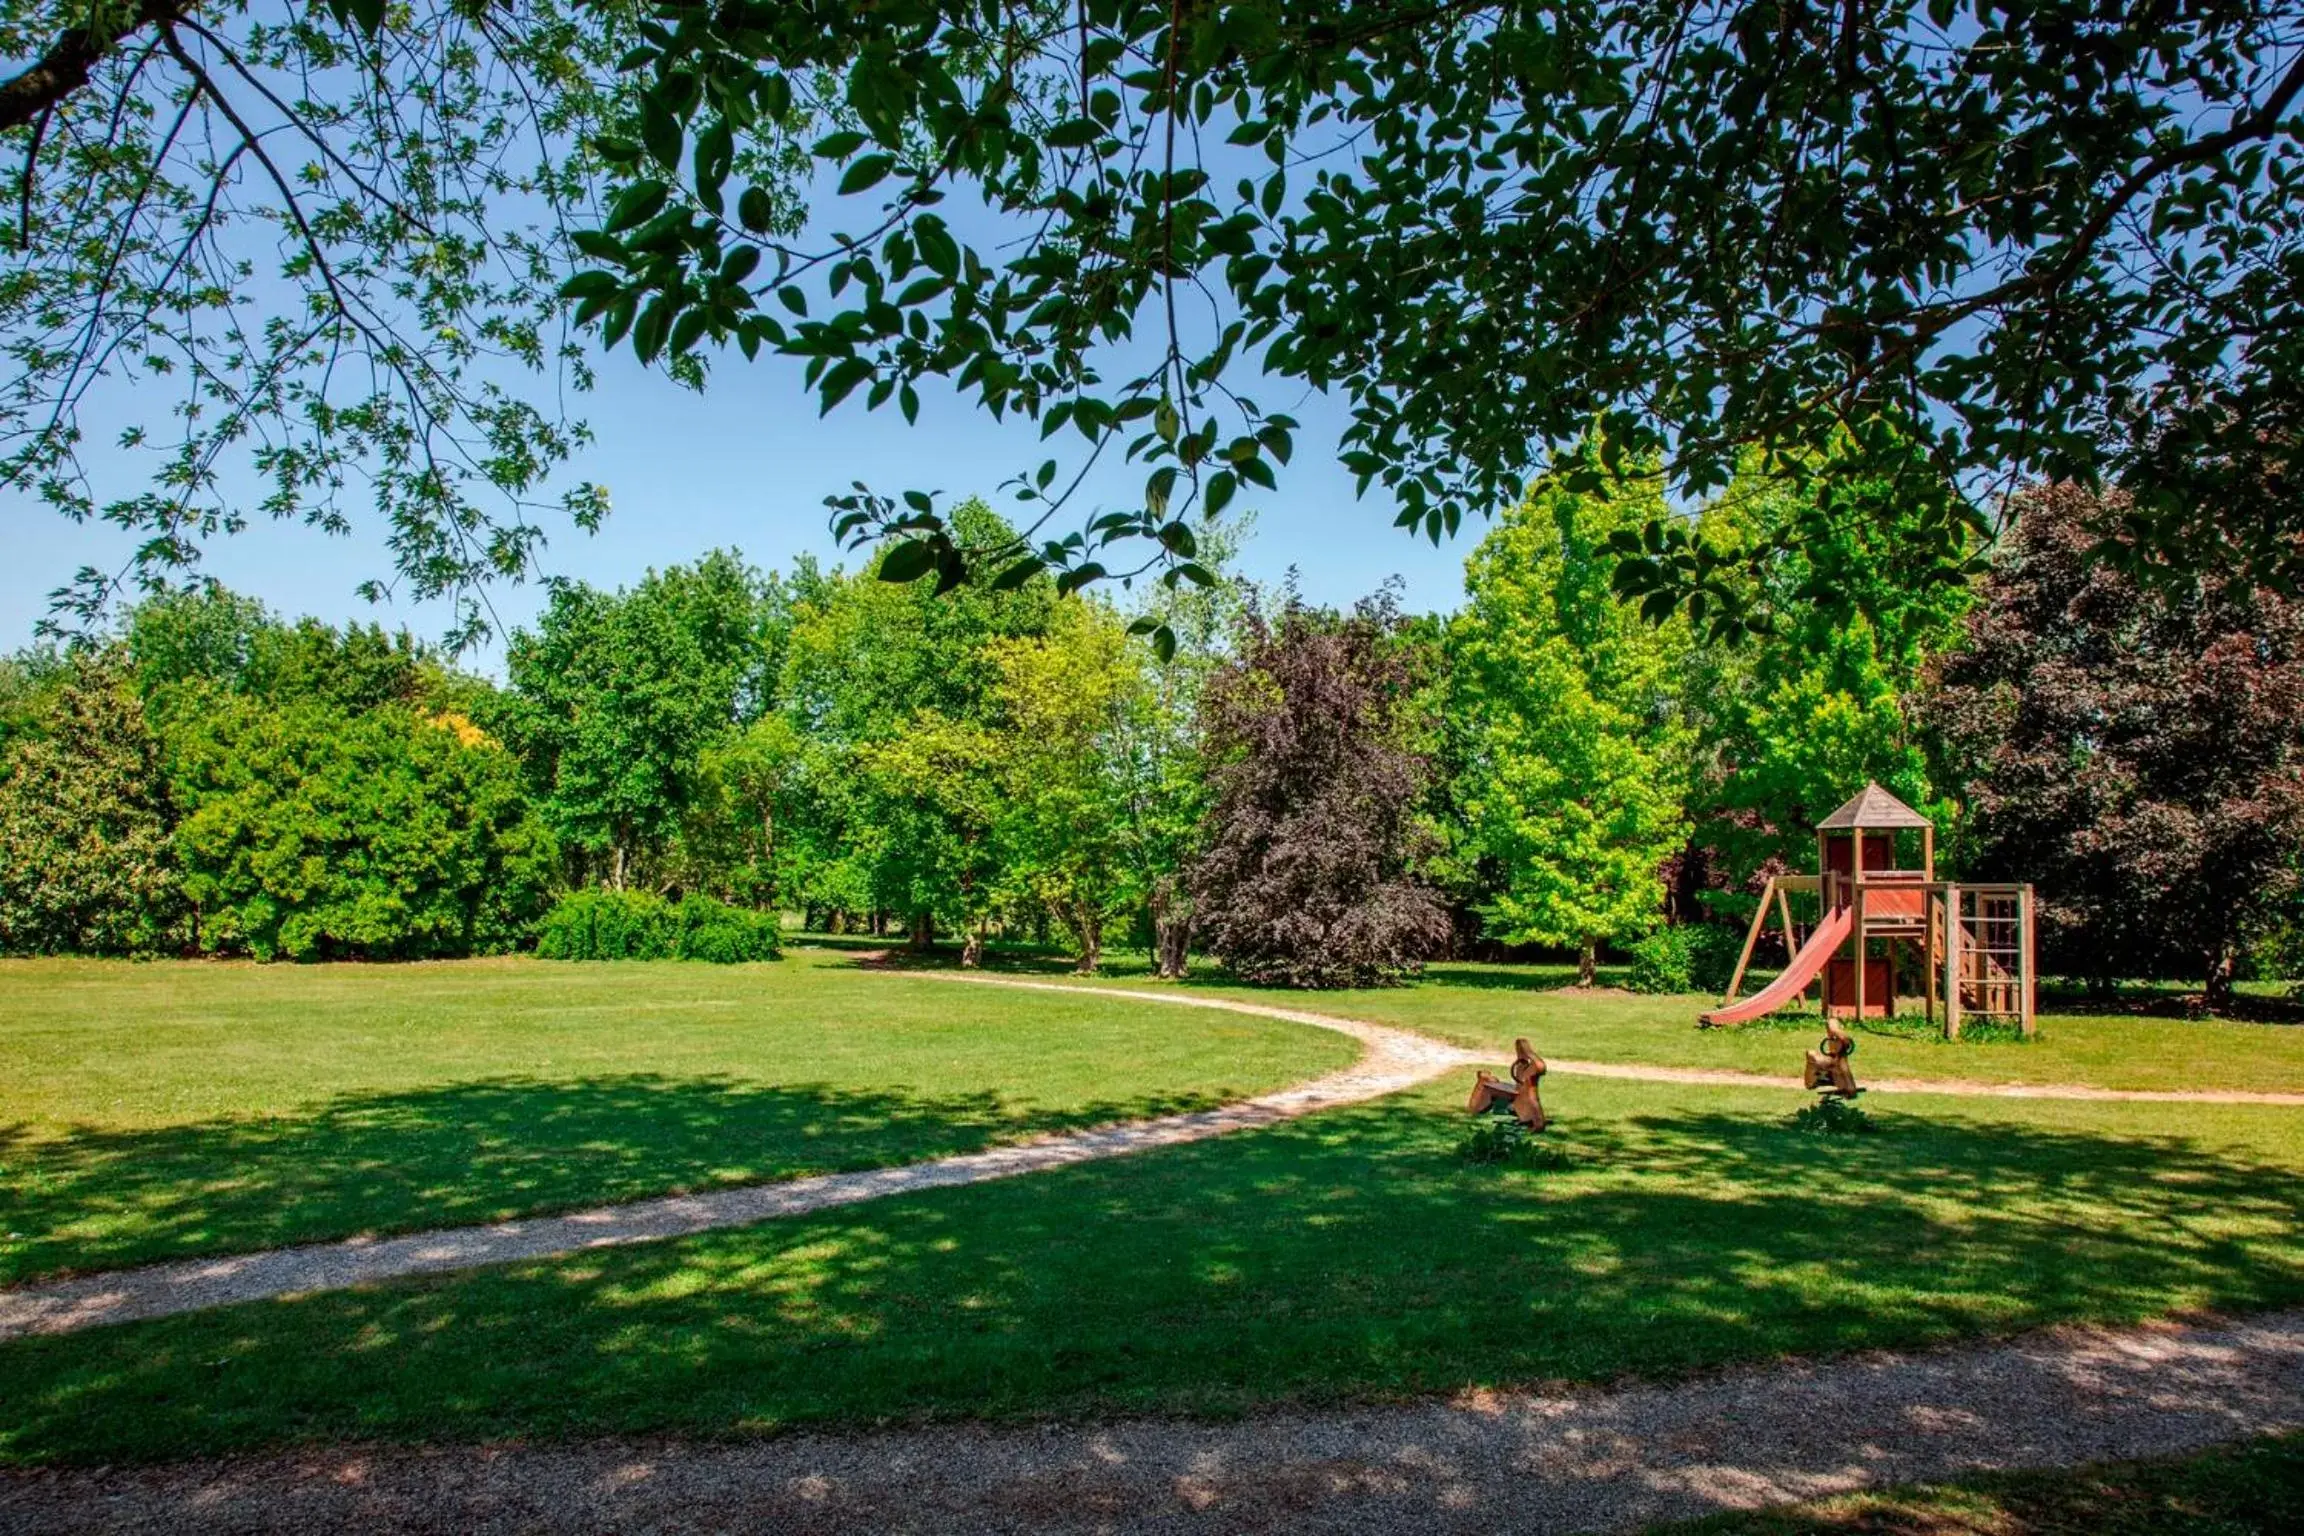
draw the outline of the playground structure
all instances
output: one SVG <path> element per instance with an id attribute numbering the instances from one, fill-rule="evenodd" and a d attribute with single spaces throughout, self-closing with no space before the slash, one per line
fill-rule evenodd
<path id="1" fill-rule="evenodd" d="M 2029 884 L 1940 882 L 1935 876 L 1933 824 L 1873 782 L 1818 825 L 1818 876 L 1773 876 L 1763 891 L 1722 1006 L 1701 1016 L 1705 1027 L 1742 1023 L 1800 1000 L 1815 984 L 1826 1017 L 1893 1017 L 1903 958 L 1917 954 L 1921 995 L 1931 1024 L 1941 1009 L 1945 1038 L 1958 1039 L 1964 1021 L 1979 1017 L 2015 1023 L 2027 1037 L 2034 1033 L 2036 989 L 2034 901 Z M 1773 917 L 1780 925 L 1789 963 L 1771 983 L 1747 999 L 1737 999 L 1758 938 Z M 1803 939 L 1795 926 L 1792 899 L 1815 897 L 1819 915 Z M 1919 866 L 1896 867 L 1898 836 L 1917 832 Z"/>

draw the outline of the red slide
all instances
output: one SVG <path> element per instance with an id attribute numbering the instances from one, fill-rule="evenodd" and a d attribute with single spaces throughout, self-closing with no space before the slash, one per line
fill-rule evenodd
<path id="1" fill-rule="evenodd" d="M 1853 909 L 1843 906 L 1826 916 L 1775 980 L 1754 995 L 1701 1016 L 1705 1025 L 1739 1024 L 1769 1013 L 1795 999 L 1823 968 L 1849 935 Z"/>

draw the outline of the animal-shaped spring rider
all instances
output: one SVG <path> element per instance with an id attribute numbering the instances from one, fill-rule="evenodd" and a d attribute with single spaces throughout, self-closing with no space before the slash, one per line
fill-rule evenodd
<path id="1" fill-rule="evenodd" d="M 1537 1091 L 1547 1068 L 1525 1037 L 1514 1040 L 1515 1052 L 1508 1083 L 1483 1069 L 1477 1072 L 1475 1085 L 1467 1107 L 1473 1115 L 1510 1114 L 1529 1132 L 1541 1132 L 1548 1122 Z"/>
<path id="2" fill-rule="evenodd" d="M 1856 1084 L 1850 1063 L 1857 1044 L 1854 1037 L 1837 1018 L 1827 1018 L 1824 1038 L 1805 1054 L 1804 1087 L 1809 1090 L 1821 1090 L 1825 1095 L 1853 1099 L 1861 1091 Z"/>

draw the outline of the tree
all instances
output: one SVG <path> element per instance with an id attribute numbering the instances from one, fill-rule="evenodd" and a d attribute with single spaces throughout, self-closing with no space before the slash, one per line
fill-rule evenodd
<path id="1" fill-rule="evenodd" d="M 148 954 L 175 942 L 184 908 L 171 838 L 173 815 L 157 743 L 122 655 L 106 652 L 75 655 L 37 724 L 37 733 L 11 744 L 0 761 L 0 952 Z"/>
<path id="2" fill-rule="evenodd" d="M 176 710 L 169 743 L 171 792 L 184 811 L 174 837 L 186 894 L 200 913 L 205 948 L 252 950 L 259 958 L 417 958 L 490 952 L 515 946 L 548 903 L 555 855 L 548 830 L 526 801 L 518 763 L 492 738 L 464 717 L 387 703 L 355 714 L 320 701 L 274 704 L 205 687 L 200 708 Z"/>
<path id="3" fill-rule="evenodd" d="M 1288 461 L 1296 424 L 1238 394 L 1239 369 L 1337 391 L 1351 403 L 1342 460 L 1434 535 L 1506 503 L 1601 421 L 1614 469 L 1659 458 L 1683 492 L 1721 487 L 1747 446 L 1816 455 L 1852 425 L 1892 472 L 1919 442 L 1930 466 L 1908 489 L 1934 498 L 1904 534 L 1945 552 L 1960 546 L 2007 475 L 2118 473 L 2136 488 L 2119 526 L 2131 552 L 2168 563 L 2246 559 L 2287 580 L 2304 571 L 2293 505 L 2259 496 L 2231 518 L 2206 486 L 2246 496 L 2296 443 L 2300 279 L 2288 252 L 2304 165 L 2304 66 L 2285 7 L 2101 8 L 2064 0 L 2016 0 L 1969 14 L 1939 0 L 1865 6 L 1303 3 L 1263 0 L 1194 6 L 911 0 L 859 10 L 788 6 L 654 38 L 638 65 L 676 110 L 657 154 L 666 177 L 709 197 L 716 178 L 685 175 L 684 135 L 706 144 L 775 82 L 838 69 L 857 121 L 813 146 L 837 192 L 821 240 L 763 240 L 691 213 L 679 239 L 610 240 L 579 279 L 584 317 L 668 304 L 675 336 L 788 351 L 827 410 L 853 395 L 912 414 L 926 380 L 1144 462 L 1141 505 L 1096 517 L 1067 541 L 1032 523 L 996 546 L 969 540 L 919 501 L 866 492 L 839 500 L 839 527 L 868 541 L 896 531 L 921 543 L 905 574 L 1044 562 L 1091 580 L 1141 538 L 1155 559 L 1191 563 L 1189 512 L 1212 515 Z M 1619 568 L 1628 591 L 1707 597 L 1733 620 L 1744 551 L 1720 551 L 1669 521 Z M 735 264 L 779 307 L 730 310 L 713 284 Z M 1051 510 L 1069 498 L 1053 461 L 1024 482 Z"/>
<path id="4" fill-rule="evenodd" d="M 1081 974 L 1094 974 L 1100 963 L 1104 931 L 1133 895 L 1130 788 L 1122 755 L 1132 743 L 1131 722 L 1154 702 L 1121 618 L 1100 603 L 1085 600 L 1057 605 L 1045 635 L 994 642 L 993 657 L 1000 674 L 992 695 L 1001 804 L 997 821 L 1007 887 L 1050 912 L 1073 936 Z"/>
<path id="5" fill-rule="evenodd" d="M 582 357 L 565 348 L 555 290 L 574 260 L 569 224 L 591 221 L 622 180 L 592 145 L 635 110 L 613 66 L 639 13 L 621 3 L 477 7 L 441 0 L 388 7 L 374 0 L 257 9 L 195 0 L 128 0 L 109 6 L 17 0 L 4 9 L 8 58 L 25 62 L 0 85 L 0 127 L 14 156 L 10 280 L 0 298 L 0 347 L 14 366 L 0 405 L 0 485 L 35 495 L 75 521 L 100 517 L 140 536 L 131 575 L 159 581 L 256 514 L 342 530 L 358 513 L 341 492 L 363 484 L 394 554 L 394 578 L 417 597 L 456 593 L 461 637 L 488 625 L 475 583 L 528 571 L 549 502 L 584 527 L 607 510 L 596 487 L 550 483 L 587 433 L 561 416 L 557 391 L 590 382 Z M 86 618 L 107 602 L 120 573 L 87 569 L 59 597 Z"/>
<path id="6" fill-rule="evenodd" d="M 1467 762 L 1460 792 L 1473 846 L 1495 883 L 1482 915 L 1488 933 L 1505 942 L 1573 946 L 1579 954 L 1579 985 L 1594 985 L 1598 945 L 1634 940 L 1663 920 L 1662 866 L 1684 838 L 1681 738 L 1671 695 L 1685 644 L 1684 627 L 1652 628 L 1614 597 L 1608 535 L 1656 515 L 1662 487 L 1652 476 L 1595 496 L 1543 484 L 1491 532 L 1467 564 L 1467 603 L 1451 634 L 1456 706 L 1464 712 Z"/>
<path id="7" fill-rule="evenodd" d="M 1751 571 L 1752 608 L 1772 616 L 1768 632 L 1696 646 L 1682 694 L 1692 733 L 1691 815 L 1695 819 L 1694 848 L 1706 873 L 1727 883 L 1723 908 L 1742 916 L 1761 876 L 1810 867 L 1815 823 L 1868 781 L 1878 781 L 1951 833 L 1956 808 L 1935 788 L 1922 736 L 1907 714 L 1929 658 L 1957 641 L 1970 599 L 1967 587 L 1942 584 L 1915 566 L 1914 507 L 1897 502 L 1898 479 L 1867 478 L 1843 457 L 1796 478 L 1770 473 L 1754 460 L 1700 516 L 1700 536 L 1779 550 Z"/>
<path id="8" fill-rule="evenodd" d="M 772 714 L 728 731 L 701 750 L 671 860 L 673 874 L 683 889 L 702 892 L 756 909 L 773 907 L 788 885 L 778 833 L 786 814 L 789 781 L 804 746 L 785 718 Z"/>
<path id="9" fill-rule="evenodd" d="M 1720 487 L 1747 445 L 1819 452 L 1850 422 L 1923 441 L 1937 498 L 1911 536 L 1957 547 L 1999 476 L 2114 474 L 2134 490 L 2111 533 L 2142 560 L 2295 579 L 2297 513 L 2273 488 L 2299 434 L 2296 224 L 2304 75 L 2287 6 L 2122 7 L 2016 0 L 1967 13 L 1942 0 L 1835 6 L 1252 0 L 1197 5 L 979 0 L 697 8 L 667 0 L 387 8 L 370 0 L 296 9 L 293 24 L 187 0 L 109 9 L 18 4 L 0 127 L 24 152 L 26 274 L 0 318 L 22 380 L 10 397 L 16 484 L 143 531 L 162 560 L 239 521 L 213 466 L 223 451 L 252 443 L 271 512 L 331 523 L 331 491 L 370 470 L 406 576 L 420 591 L 525 567 L 537 530 L 517 509 L 578 439 L 549 413 L 492 388 L 500 371 L 552 361 L 553 288 L 572 244 L 585 260 L 558 289 L 576 321 L 691 380 L 714 349 L 788 353 L 825 409 L 851 397 L 916 415 L 924 382 L 946 381 L 985 407 L 1144 461 L 1142 503 L 1064 530 L 1034 522 L 986 544 L 910 498 L 861 493 L 838 509 L 847 532 L 916 540 L 905 576 L 1048 563 L 1076 582 L 1125 568 L 1128 539 L 1180 570 L 1194 563 L 1191 526 L 1287 464 L 1297 427 L 1241 390 L 1242 369 L 1338 392 L 1351 406 L 1343 462 L 1435 534 L 1504 504 L 1594 423 L 1632 463 L 1660 457 L 1686 492 Z M 161 358 L 204 409 L 154 434 L 152 490 L 92 494 L 78 450 L 87 380 L 132 381 Z M 1734 605 L 1741 559 L 1669 525 L 1620 567 L 1629 588 Z M 811 230 L 782 187 L 815 172 L 833 191 Z M 1051 460 L 1023 486 L 1059 510 L 1081 482 Z M 797 169 L 784 157 L 828 115 L 841 119 Z M 579 523 L 604 504 L 578 487 Z"/>
<path id="10" fill-rule="evenodd" d="M 995 643 L 1045 634 L 1055 602 L 1045 577 L 1002 589 L 974 586 L 938 599 L 927 589 L 882 581 L 882 556 L 876 555 L 862 571 L 796 578 L 789 649 L 781 676 L 780 705 L 804 746 L 788 781 L 793 813 L 787 823 L 802 900 L 846 910 L 901 913 L 909 920 L 914 944 L 925 948 L 938 921 L 976 929 L 1000 889 L 991 841 L 994 693 L 1000 679 Z M 1003 524 L 979 501 L 958 509 L 961 524 L 994 539 Z"/>
<path id="11" fill-rule="evenodd" d="M 1155 584 L 1147 589 L 1130 629 L 1170 635 L 1174 649 L 1144 673 L 1131 705 L 1119 715 L 1118 770 L 1126 805 L 1123 839 L 1133 899 L 1144 909 L 1157 976 L 1178 980 L 1186 974 L 1196 921 L 1191 878 L 1204 846 L 1212 786 L 1200 714 L 1210 680 L 1227 659 L 1232 641 L 1244 622 L 1251 590 L 1239 578 L 1225 574 L 1252 527 L 1252 516 L 1242 514 L 1201 540 L 1197 558 L 1220 578 L 1209 584 Z"/>
<path id="12" fill-rule="evenodd" d="M 1253 610 L 1246 616 L 1237 654 L 1211 676 L 1202 703 L 1212 789 L 1204 849 L 1193 877 L 1198 929 L 1210 953 L 1251 982 L 1309 987 L 1363 984 L 1399 977 L 1446 944 L 1450 928 L 1438 898 L 1409 874 L 1416 810 L 1425 787 L 1426 765 L 1403 744 L 1414 681 L 1395 644 L 1399 618 L 1388 591 L 1341 616 L 1287 600 L 1275 617 Z"/>
<path id="13" fill-rule="evenodd" d="M 704 748 L 768 708 L 780 641 L 774 587 L 734 555 L 717 551 L 694 564 L 649 573 L 633 589 L 609 594 L 580 583 L 557 583 L 534 631 L 516 631 L 506 653 L 514 696 L 503 723 L 531 772 L 556 835 L 586 873 L 615 888 L 662 877 L 668 848 L 695 796 L 697 764 Z"/>
<path id="14" fill-rule="evenodd" d="M 2241 580 L 2213 581 L 2173 594 L 2088 561 L 2092 525 L 2109 510 L 2084 490 L 2066 484 L 2027 491 L 2013 538 L 1997 558 L 1959 650 L 1943 659 L 1927 708 L 1973 818 L 1962 855 L 1977 875 L 2035 881 L 2049 958 L 2107 986 L 2114 977 L 2168 969 L 2203 980 L 2212 1007 L 2230 1002 L 2233 962 L 2304 890 L 2304 606 Z"/>

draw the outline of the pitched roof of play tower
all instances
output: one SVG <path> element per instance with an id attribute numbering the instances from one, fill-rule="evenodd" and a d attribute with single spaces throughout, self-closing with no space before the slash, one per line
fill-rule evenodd
<path id="1" fill-rule="evenodd" d="M 1868 782 L 1864 789 L 1819 823 L 1819 830 L 1925 829 L 1933 825 L 1928 819 L 1899 800 L 1875 782 Z"/>

